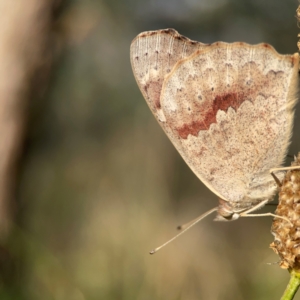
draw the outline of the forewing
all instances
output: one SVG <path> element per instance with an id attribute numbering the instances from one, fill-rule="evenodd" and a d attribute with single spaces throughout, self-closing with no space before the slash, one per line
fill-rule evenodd
<path id="1" fill-rule="evenodd" d="M 189 39 L 181 35 L 173 29 L 164 29 L 166 30 L 151 31 L 140 33 L 132 42 L 130 52 L 131 61 L 133 72 L 139 87 L 151 110 L 158 120 L 164 122 L 162 125 L 164 129 L 165 119 L 161 110 L 160 97 L 162 85 L 165 77 L 173 68 L 177 62 L 189 56 L 198 50 L 207 47 L 207 45 Z"/>

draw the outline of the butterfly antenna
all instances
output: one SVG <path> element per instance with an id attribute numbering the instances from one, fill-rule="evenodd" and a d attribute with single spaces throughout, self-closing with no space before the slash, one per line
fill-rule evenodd
<path id="1" fill-rule="evenodd" d="M 177 230 L 183 230 L 190 226 L 192 224 L 196 222 L 197 222 L 198 219 L 204 217 L 202 218 L 206 217 L 202 215 L 200 216 L 199 216 L 196 218 L 184 224 L 180 225 L 177 226 Z"/>
<path id="2" fill-rule="evenodd" d="M 170 243 L 184 233 L 189 229 L 195 225 L 203 219 L 215 211 L 219 210 L 218 209 L 218 207 L 216 207 L 206 212 L 200 216 L 188 223 L 184 225 L 180 226 L 178 226 L 178 229 L 183 229 L 181 232 L 174 237 L 169 240 L 160 246 L 150 251 L 150 254 L 154 254 L 155 253 L 159 250 L 165 246 Z"/>

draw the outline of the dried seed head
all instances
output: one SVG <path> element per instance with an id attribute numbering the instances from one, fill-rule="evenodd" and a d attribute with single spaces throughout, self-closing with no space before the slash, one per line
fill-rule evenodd
<path id="1" fill-rule="evenodd" d="M 275 238 L 273 243 L 270 246 L 281 258 L 280 266 L 285 269 L 289 269 L 300 270 L 300 169 L 289 170 L 284 177 L 279 194 L 279 203 L 275 213 L 276 215 L 284 217 L 290 220 L 291 224 L 284 220 L 279 218 L 275 218 L 272 225 L 271 231 Z M 300 166 L 300 151 L 292 164 L 292 166 Z"/>

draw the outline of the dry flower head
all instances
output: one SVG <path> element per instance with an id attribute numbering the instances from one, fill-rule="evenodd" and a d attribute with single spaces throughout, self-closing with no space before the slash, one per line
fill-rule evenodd
<path id="1" fill-rule="evenodd" d="M 300 170 L 289 170 L 283 179 L 279 194 L 279 203 L 275 213 L 279 216 L 284 217 L 290 220 L 291 224 L 283 219 L 279 218 L 275 218 L 272 225 L 271 231 L 275 238 L 273 243 L 269 246 L 281 257 L 280 267 L 286 269 L 300 270 Z M 292 166 L 300 166 L 300 151 L 292 164 Z"/>

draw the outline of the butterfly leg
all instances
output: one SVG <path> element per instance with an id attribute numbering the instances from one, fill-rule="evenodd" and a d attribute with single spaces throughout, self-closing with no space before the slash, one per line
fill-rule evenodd
<path id="1" fill-rule="evenodd" d="M 267 204 L 268 202 L 268 200 L 264 200 L 253 207 L 241 213 L 240 212 L 240 217 L 256 217 L 271 216 L 277 218 L 283 219 L 288 222 L 292 225 L 291 221 L 288 219 L 284 217 L 276 215 L 277 214 L 269 213 L 256 214 L 252 214 L 250 213 L 261 208 Z"/>
<path id="2" fill-rule="evenodd" d="M 274 179 L 278 187 L 281 187 L 282 185 L 280 181 L 276 175 L 273 173 L 279 171 L 284 171 L 300 169 L 300 166 L 288 166 L 290 167 L 286 167 L 274 168 L 270 169 L 270 173 L 271 175 Z"/>
<path id="3" fill-rule="evenodd" d="M 268 200 L 265 200 L 261 202 L 249 209 L 241 213 L 240 212 L 240 216 L 246 216 L 250 213 L 259 209 L 263 207 L 267 204 Z"/>

